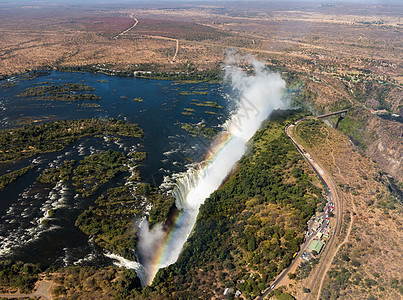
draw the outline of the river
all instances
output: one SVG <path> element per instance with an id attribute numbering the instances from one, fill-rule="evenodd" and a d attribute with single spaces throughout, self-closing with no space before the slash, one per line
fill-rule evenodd
<path id="1" fill-rule="evenodd" d="M 122 181 L 124 176 L 117 177 L 92 197 L 84 199 L 77 196 L 70 182 L 61 183 L 49 189 L 34 180 L 44 169 L 58 165 L 65 160 L 79 160 L 88 155 L 109 149 L 122 151 L 126 153 L 135 150 L 146 151 L 148 155 L 139 168 L 144 181 L 159 187 L 165 178 L 186 170 L 189 163 L 200 161 L 210 144 L 210 140 L 197 136 L 193 136 L 180 127 L 185 123 L 203 123 L 207 126 L 217 128 L 225 122 L 231 109 L 228 89 L 219 84 L 189 83 L 131 78 L 88 73 L 74 73 L 51 71 L 49 75 L 41 76 L 28 81 L 17 77 L 0 82 L 0 129 L 19 127 L 23 122 L 30 123 L 40 120 L 69 120 L 81 118 L 118 118 L 127 122 L 138 124 L 144 131 L 144 139 L 124 138 L 118 141 L 112 141 L 97 137 L 86 137 L 76 142 L 59 152 L 40 155 L 14 163 L 0 166 L 0 175 L 19 169 L 32 163 L 37 163 L 37 167 L 0 192 L 0 259 L 12 259 L 57 266 L 72 265 L 107 265 L 111 263 L 102 250 L 85 235 L 74 226 L 77 216 L 90 205 L 99 194 L 107 188 Z M 44 83 L 58 85 L 66 83 L 78 83 L 93 87 L 94 91 L 84 92 L 99 95 L 101 100 L 67 101 L 45 101 L 30 97 L 16 97 L 26 89 Z M 59 217 L 48 227 L 38 226 L 44 211 L 57 207 Z M 217 108 L 193 104 L 213 101 L 224 108 Z M 1 86 L 11 82 L 17 84 L 9 87 Z M 143 98 L 143 102 L 133 101 L 136 97 Z"/>

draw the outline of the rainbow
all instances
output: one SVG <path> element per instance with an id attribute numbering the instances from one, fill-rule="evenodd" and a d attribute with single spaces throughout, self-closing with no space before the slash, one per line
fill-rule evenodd
<path id="1" fill-rule="evenodd" d="M 153 279 L 159 269 L 168 266 L 164 262 L 168 260 L 168 256 L 170 255 L 169 251 L 177 239 L 180 232 L 177 228 L 180 228 L 181 224 L 184 220 L 185 214 L 182 209 L 175 218 L 174 224 L 171 231 L 167 233 L 165 237 L 164 242 L 159 244 L 158 248 L 156 250 L 155 255 L 148 268 L 147 273 L 147 285 L 151 285 Z"/>
<path id="2" fill-rule="evenodd" d="M 208 165 L 212 163 L 217 156 L 217 155 L 230 141 L 233 138 L 229 133 L 225 132 L 219 135 L 213 145 L 212 145 L 205 158 L 202 165 L 202 169 L 206 167 L 207 169 Z"/>
<path id="3" fill-rule="evenodd" d="M 174 244 L 178 239 L 182 233 L 182 229 L 187 221 L 192 217 L 186 210 L 180 210 L 175 217 L 171 230 L 167 232 L 162 243 L 159 244 L 155 250 L 155 254 L 148 268 L 147 273 L 147 285 L 151 284 L 154 277 L 158 270 L 159 269 L 168 265 L 164 262 L 170 261 L 169 260 L 171 253 L 168 251 L 173 248 Z M 227 133 L 221 133 L 208 152 L 199 170 L 201 174 L 205 173 L 207 169 L 211 166 L 219 153 L 226 147 L 233 137 Z"/>
<path id="4" fill-rule="evenodd" d="M 286 84 L 278 74 L 271 74 L 255 61 L 256 76 L 249 76 L 242 74 L 232 74 L 232 82 L 241 95 L 236 112 L 225 125 L 226 131 L 220 134 L 206 155 L 205 159 L 198 170 L 189 170 L 187 175 L 179 180 L 173 192 L 177 207 L 179 211 L 170 230 L 162 233 L 163 227 L 159 227 L 157 243 L 153 245 L 153 249 L 145 248 L 147 253 L 143 253 L 148 259 L 144 266 L 147 272 L 146 284 L 151 284 L 154 277 L 159 269 L 166 267 L 176 262 L 183 247 L 195 224 L 200 206 L 222 183 L 227 177 L 236 163 L 246 151 L 248 142 L 274 109 L 284 107 L 281 97 Z M 148 235 L 143 236 L 144 240 L 152 239 L 156 234 L 148 229 Z"/>

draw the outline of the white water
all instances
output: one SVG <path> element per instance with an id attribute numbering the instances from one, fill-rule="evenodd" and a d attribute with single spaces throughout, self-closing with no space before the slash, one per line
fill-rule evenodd
<path id="1" fill-rule="evenodd" d="M 115 261 L 115 265 L 119 267 L 123 267 L 127 269 L 135 269 L 138 276 L 140 280 L 142 285 L 145 286 L 146 282 L 145 283 L 144 278 L 146 278 L 145 271 L 143 267 L 140 263 L 126 259 L 118 255 L 108 252 L 109 253 L 105 253 L 105 255 Z"/>
<path id="2" fill-rule="evenodd" d="M 248 141 L 261 126 L 263 122 L 267 119 L 274 109 L 284 109 L 287 105 L 281 96 L 286 84 L 278 74 L 268 72 L 262 63 L 251 60 L 256 74 L 250 76 L 236 67 L 228 67 L 226 75 L 231 81 L 232 86 L 238 94 L 237 100 L 237 108 L 226 124 L 224 134 L 217 141 L 216 147 L 210 150 L 213 158 L 204 167 L 197 170 L 189 170 L 186 176 L 178 180 L 177 185 L 173 193 L 177 208 L 184 211 L 181 220 L 175 225 L 170 233 L 171 239 L 165 239 L 166 234 L 160 225 L 150 230 L 145 225 L 140 232 L 138 249 L 142 258 L 141 262 L 147 271 L 147 282 L 150 284 L 158 269 L 175 263 L 195 223 L 200 206 L 222 183 L 242 156 L 246 151 Z M 166 243 L 160 252 L 161 243 Z"/>

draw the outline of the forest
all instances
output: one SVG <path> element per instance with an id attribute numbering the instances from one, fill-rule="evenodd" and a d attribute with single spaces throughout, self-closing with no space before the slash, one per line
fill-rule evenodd
<path id="1" fill-rule="evenodd" d="M 125 178 L 128 179 L 125 185 L 120 185 L 109 188 L 106 192 L 101 194 L 90 207 L 79 215 L 75 223 L 84 233 L 93 237 L 95 243 L 108 250 L 129 259 L 136 260 L 133 250 L 137 242 L 137 235 L 135 221 L 140 222 L 143 217 L 144 219 L 148 204 L 153 203 L 153 208 L 149 213 L 149 222 L 154 223 L 161 222 L 167 219 L 167 216 L 173 204 L 173 199 L 160 193 L 148 183 L 141 182 L 141 177 L 139 173 L 136 169 L 136 163 L 146 158 L 146 152 L 131 152 L 126 159 L 123 154 L 119 152 L 106 151 L 96 156 L 90 156 L 84 159 L 79 165 L 86 166 L 90 161 L 109 161 L 109 166 L 111 161 L 114 168 L 107 172 L 103 170 L 104 166 L 99 166 L 95 165 L 87 170 L 101 170 L 93 175 L 93 180 L 98 183 L 97 176 L 101 177 L 104 183 L 112 178 L 105 175 L 128 170 L 124 165 L 130 164 L 131 172 L 131 176 Z M 80 178 L 85 181 L 86 193 L 94 193 L 91 191 L 87 191 L 89 185 L 87 171 Z M 80 166 L 74 172 L 75 176 L 82 172 Z M 144 201 L 145 196 L 148 201 Z"/>
<path id="2" fill-rule="evenodd" d="M 304 113 L 287 113 L 277 116 L 254 135 L 249 153 L 242 158 L 236 169 L 224 185 L 210 196 L 202 206 L 194 229 L 177 263 L 159 271 L 154 280 L 152 285 L 142 290 L 134 289 L 127 299 L 141 295 L 150 298 L 162 295 L 167 298 L 210 298 L 222 295 L 225 288 L 230 288 L 234 291 L 239 290 L 248 300 L 258 296 L 282 270 L 288 266 L 294 253 L 298 251 L 303 238 L 307 220 L 318 210 L 323 209 L 325 201 L 321 187 L 312 183 L 313 175 L 306 163 L 284 133 L 284 126 L 303 116 Z"/>
<path id="3" fill-rule="evenodd" d="M 177 263 L 159 271 L 151 286 L 142 289 L 134 271 L 112 271 L 73 267 L 58 270 L 58 286 L 54 292 L 59 296 L 85 294 L 85 289 L 78 286 L 69 290 L 70 282 L 87 282 L 88 277 L 80 279 L 71 277 L 88 271 L 94 276 L 91 284 L 96 288 L 98 275 L 109 273 L 117 282 L 99 288 L 121 299 L 144 298 L 209 298 L 222 295 L 224 288 L 231 288 L 233 292 L 240 291 L 248 300 L 258 296 L 283 269 L 287 267 L 302 241 L 307 221 L 316 211 L 322 209 L 325 201 L 320 185 L 311 183 L 314 175 L 283 131 L 286 125 L 304 116 L 306 112 L 283 112 L 267 123 L 254 136 L 250 143 L 250 151 L 241 159 L 236 168 L 223 185 L 208 198 L 202 206 L 194 229 Z M 117 174 L 131 169 L 132 175 L 126 177 L 128 184 L 113 186 L 98 196 L 94 203 L 78 217 L 76 224 L 83 232 L 93 237 L 95 243 L 106 249 L 129 259 L 135 259 L 133 251 L 138 240 L 134 222 L 144 217 L 145 205 L 152 202 L 152 208 L 149 212 L 150 225 L 167 221 L 174 210 L 174 198 L 162 195 L 148 183 L 141 183 L 141 178 L 136 169 L 136 164 L 147 156 L 145 152 L 134 152 L 126 156 L 119 152 L 107 151 L 86 157 L 77 164 L 73 161 L 66 161 L 58 168 L 45 170 L 37 180 L 48 184 L 70 178 L 79 190 L 84 187 L 83 196 L 90 195 L 102 184 Z M 138 128 L 124 128 L 125 124 L 115 121 L 124 127 L 116 131 L 127 134 L 141 134 Z M 78 121 L 71 121 L 70 127 L 75 128 Z M 86 120 L 99 125 L 99 120 Z M 100 178 L 109 173 L 108 179 Z M 101 127 L 108 130 L 110 125 Z"/>
<path id="4" fill-rule="evenodd" d="M 19 291 L 22 293 L 29 293 L 33 289 L 36 282 L 38 278 L 38 274 L 42 272 L 42 270 L 39 265 L 35 264 L 19 262 L 15 263 L 9 260 L 0 261 L 0 293 L 13 293 Z"/>
<path id="5" fill-rule="evenodd" d="M 42 183 L 55 184 L 60 181 L 65 181 L 69 180 L 75 161 L 71 160 L 72 161 L 64 161 L 62 165 L 56 168 L 52 168 L 46 169 L 38 176 L 37 181 Z"/>

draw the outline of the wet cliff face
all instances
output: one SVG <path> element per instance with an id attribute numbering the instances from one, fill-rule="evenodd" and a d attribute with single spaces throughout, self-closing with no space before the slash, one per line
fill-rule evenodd
<path id="1" fill-rule="evenodd" d="M 350 110 L 345 119 L 340 122 L 339 129 L 345 133 L 371 158 L 376 162 L 380 168 L 391 175 L 400 182 L 403 182 L 403 124 L 397 121 L 384 119 L 380 116 L 372 114 L 367 110 L 363 108 L 354 108 Z"/>

